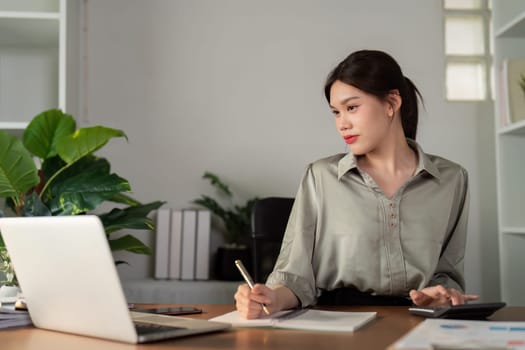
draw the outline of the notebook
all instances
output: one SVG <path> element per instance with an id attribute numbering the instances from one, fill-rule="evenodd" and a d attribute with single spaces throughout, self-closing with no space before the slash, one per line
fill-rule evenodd
<path id="1" fill-rule="evenodd" d="M 229 324 L 179 317 L 130 312 L 121 285 L 101 221 L 97 216 L 83 215 L 79 216 L 33 217 L 0 218 L 0 230 L 17 275 L 33 324 L 39 328 L 96 337 L 131 343 L 140 343 L 223 330 L 230 327 Z"/>
<path id="2" fill-rule="evenodd" d="M 289 311 L 283 311 L 270 316 L 266 316 L 256 319 L 252 319 L 248 320 L 244 318 L 236 311 L 232 312 L 210 319 L 214 321 L 231 323 L 233 327 L 268 327 L 307 330 L 346 332 L 353 332 L 368 323 L 376 317 L 376 312 L 354 312 L 332 311 L 308 309 L 296 309 Z"/>

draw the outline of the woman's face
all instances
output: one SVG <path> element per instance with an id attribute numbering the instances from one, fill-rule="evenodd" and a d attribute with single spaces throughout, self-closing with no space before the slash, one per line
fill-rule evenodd
<path id="1" fill-rule="evenodd" d="M 349 146 L 354 155 L 363 155 L 375 150 L 388 135 L 392 122 L 393 111 L 390 105 L 374 96 L 366 93 L 351 85 L 346 84 L 340 81 L 336 81 L 332 86 L 330 92 L 330 107 L 335 117 L 335 121 L 337 129 L 344 140 Z"/>

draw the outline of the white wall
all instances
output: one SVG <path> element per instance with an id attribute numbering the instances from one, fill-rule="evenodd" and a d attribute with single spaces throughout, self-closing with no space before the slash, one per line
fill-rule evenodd
<path id="1" fill-rule="evenodd" d="M 82 80 L 79 120 L 123 129 L 129 135 L 129 144 L 116 139 L 101 153 L 109 158 L 116 172 L 130 180 L 135 196 L 144 201 L 165 199 L 172 208 L 185 207 L 201 193 L 213 193 L 200 176 L 206 170 L 217 172 L 243 200 L 255 196 L 293 196 L 306 164 L 321 157 L 344 151 L 344 144 L 336 132 L 331 115 L 323 97 L 322 87 L 327 73 L 350 52 L 364 48 L 385 50 L 394 56 L 424 95 L 426 107 L 421 116 L 419 141 L 427 152 L 440 154 L 464 165 L 470 173 L 471 193 L 471 211 L 466 266 L 468 291 L 482 293 L 485 299 L 497 299 L 497 255 L 492 106 L 472 103 L 448 103 L 444 99 L 443 21 L 440 1 L 401 0 L 397 1 L 297 0 L 177 0 L 89 0 L 82 16 L 87 19 L 85 66 L 88 80 Z M 150 258 L 131 258 L 132 265 L 119 270 L 124 278 L 148 276 L 152 267 Z"/>

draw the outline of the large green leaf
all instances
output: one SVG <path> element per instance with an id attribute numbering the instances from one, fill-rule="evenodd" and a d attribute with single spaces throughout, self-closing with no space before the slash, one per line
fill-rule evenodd
<path id="1" fill-rule="evenodd" d="M 151 255 L 152 253 L 151 249 L 142 242 L 136 238 L 130 235 L 125 235 L 116 239 L 109 239 L 109 244 L 112 251 L 118 251 L 123 250 L 139 254 Z"/>
<path id="2" fill-rule="evenodd" d="M 91 155 L 82 158 L 76 162 L 69 165 L 67 165 L 59 156 L 48 159 L 42 163 L 42 169 L 45 180 L 48 179 L 57 173 L 62 167 L 66 167 L 66 169 L 60 172 L 60 174 L 54 178 L 54 180 L 50 185 L 51 192 L 56 193 L 56 188 L 60 188 L 63 182 L 69 180 L 70 178 L 78 176 L 84 173 L 91 173 L 110 174 L 111 167 L 109 162 L 106 158 L 101 158 Z"/>
<path id="3" fill-rule="evenodd" d="M 50 211 L 41 200 L 36 192 L 32 192 L 31 194 L 27 195 L 26 194 L 24 206 L 21 213 L 21 216 L 52 216 Z"/>
<path id="4" fill-rule="evenodd" d="M 115 174 L 110 174 L 109 162 L 102 158 L 92 158 L 79 161 L 61 174 L 50 187 L 51 196 L 56 196 L 65 192 L 101 192 L 99 191 L 115 193 L 130 191 L 129 182 Z"/>
<path id="5" fill-rule="evenodd" d="M 123 193 L 116 193 L 116 194 L 109 198 L 108 197 L 108 201 L 112 201 L 112 202 L 124 204 L 130 206 L 136 206 L 141 205 L 141 203 L 135 199 Z"/>
<path id="6" fill-rule="evenodd" d="M 126 134 L 120 130 L 99 126 L 94 126 L 96 127 L 83 128 L 77 130 L 72 134 L 59 139 L 56 146 L 59 155 L 66 163 L 71 164 L 87 155 L 91 154 L 104 146 L 112 137 L 123 137 L 127 138 Z"/>
<path id="7" fill-rule="evenodd" d="M 128 181 L 115 174 L 107 174 L 91 172 L 84 172 L 68 179 L 64 181 L 58 186 L 54 187 L 52 191 L 52 199 L 47 203 L 53 215 L 74 215 L 95 209 L 99 204 L 111 197 L 116 193 L 131 190 Z"/>
<path id="8" fill-rule="evenodd" d="M 108 213 L 99 215 L 104 226 L 107 234 L 123 229 L 139 229 L 150 230 L 154 229 L 154 223 L 148 216 L 150 212 L 162 206 L 166 202 L 156 201 L 147 204 L 128 207 L 123 209 L 115 208 Z"/>
<path id="9" fill-rule="evenodd" d="M 46 159 L 54 156 L 57 154 L 56 147 L 58 140 L 73 133 L 76 127 L 76 123 L 72 116 L 64 113 L 57 109 L 53 109 L 44 112 L 36 116 L 25 129 L 23 137 L 23 141 L 26 148 L 32 153 L 42 159 Z"/>
<path id="10" fill-rule="evenodd" d="M 30 154 L 24 147 L 21 141 L 15 137 L 0 130 L 0 197 L 19 197 L 21 193 L 24 193 L 39 183 L 38 171 L 34 162 Z"/>

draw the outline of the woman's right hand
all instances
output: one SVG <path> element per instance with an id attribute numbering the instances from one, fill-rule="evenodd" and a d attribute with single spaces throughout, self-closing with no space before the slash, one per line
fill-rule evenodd
<path id="1" fill-rule="evenodd" d="M 244 284 L 239 286 L 234 296 L 236 303 L 236 307 L 241 316 L 245 317 L 247 319 L 254 319 L 266 315 L 262 307 L 264 303 L 271 314 L 280 310 L 277 304 L 277 292 L 263 284 L 255 284 L 252 290 L 247 284 Z"/>

